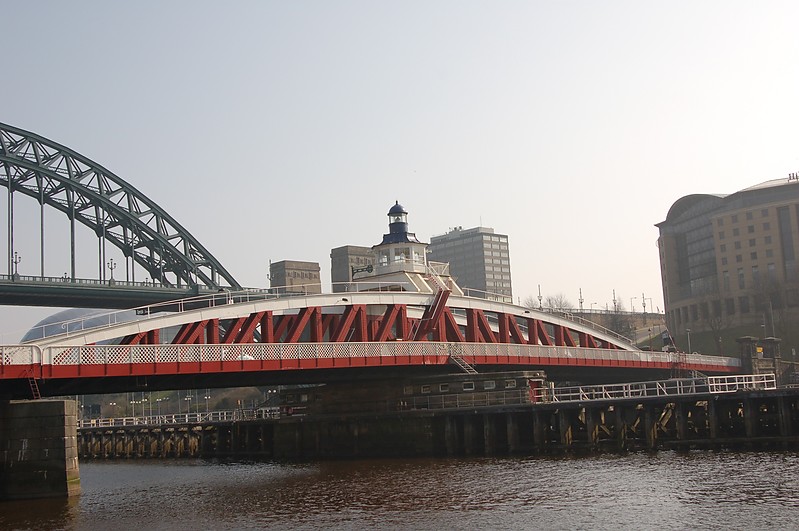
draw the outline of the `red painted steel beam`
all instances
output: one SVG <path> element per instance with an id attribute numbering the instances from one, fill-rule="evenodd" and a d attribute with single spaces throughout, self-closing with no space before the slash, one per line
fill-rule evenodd
<path id="1" fill-rule="evenodd" d="M 466 338 L 467 342 L 486 343 L 497 343 L 497 339 L 491 328 L 484 313 L 481 309 L 469 308 L 466 310 L 467 316 L 467 323 Z"/>

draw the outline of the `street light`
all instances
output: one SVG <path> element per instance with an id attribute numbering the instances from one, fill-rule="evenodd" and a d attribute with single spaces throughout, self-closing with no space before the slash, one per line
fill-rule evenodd
<path id="1" fill-rule="evenodd" d="M 112 257 L 107 265 L 110 270 L 110 277 L 109 284 L 114 284 L 114 280 L 113 273 L 114 269 L 117 267 L 113 259 Z"/>
<path id="2" fill-rule="evenodd" d="M 691 346 L 691 342 L 690 335 L 691 329 L 687 328 L 686 328 L 688 347 L 688 353 L 691 353 L 692 351 Z"/>
<path id="3" fill-rule="evenodd" d="M 13 277 L 14 281 L 19 279 L 18 266 L 21 261 L 21 256 L 17 253 L 19 252 L 15 251 L 14 256 L 12 260 L 14 267 Z"/>

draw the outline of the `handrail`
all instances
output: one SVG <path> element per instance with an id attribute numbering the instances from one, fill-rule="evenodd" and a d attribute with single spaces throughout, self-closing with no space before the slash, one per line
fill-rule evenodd
<path id="1" fill-rule="evenodd" d="M 78 420 L 78 428 L 114 427 L 135 426 L 154 426 L 175 425 L 196 424 L 214 422 L 236 421 L 279 418 L 279 407 L 265 407 L 254 409 L 221 410 L 217 411 L 169 414 L 158 414 L 142 416 L 135 416 L 83 419 Z"/>
<path id="2" fill-rule="evenodd" d="M 603 385 L 540 388 L 535 390 L 535 395 L 541 402 L 565 402 L 634 399 L 648 397 L 673 396 L 714 393 L 731 393 L 736 391 L 753 389 L 770 390 L 777 389 L 775 374 L 759 374 L 757 375 L 742 375 L 699 378 L 688 378 Z"/>

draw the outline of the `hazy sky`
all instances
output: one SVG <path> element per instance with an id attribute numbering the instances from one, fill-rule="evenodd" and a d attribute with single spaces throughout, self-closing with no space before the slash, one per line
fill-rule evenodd
<path id="1" fill-rule="evenodd" d="M 488 226 L 509 235 L 514 297 L 563 294 L 576 305 L 581 288 L 585 306 L 611 304 L 612 294 L 640 311 L 642 293 L 663 310 L 655 223 L 663 220 L 674 201 L 690 193 L 728 193 L 799 170 L 799 2 L 704 1 L 646 2 L 507 1 L 311 2 L 16 2 L 0 0 L 4 67 L 0 72 L 0 120 L 59 142 L 105 166 L 161 205 L 208 248 L 244 286 L 267 286 L 268 260 L 318 260 L 326 285 L 330 276 L 329 249 L 347 244 L 374 245 L 387 230 L 387 211 L 396 199 L 408 209 L 410 227 L 423 242 L 454 227 Z M 38 274 L 38 223 L 17 222 L 20 274 Z M 42 317 L 42 310 L 0 309 L 0 334 L 26 327 Z M 97 276 L 96 241 L 86 237 L 78 276 Z M 48 211 L 48 238 L 68 238 L 67 221 Z M 59 275 L 68 270 L 67 253 L 49 252 L 46 274 Z M 25 205 L 35 221 L 35 204 L 18 201 L 20 220 Z M 0 215 L 6 220 L 8 206 L 2 197 Z M 7 231 L 0 242 L 5 256 Z"/>

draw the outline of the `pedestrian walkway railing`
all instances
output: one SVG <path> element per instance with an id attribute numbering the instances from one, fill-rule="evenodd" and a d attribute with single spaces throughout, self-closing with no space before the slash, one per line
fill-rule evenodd
<path id="1" fill-rule="evenodd" d="M 143 416 L 134 416 L 103 418 L 82 419 L 78 421 L 78 428 L 111 427 L 138 426 L 155 426 L 197 424 L 279 418 L 279 408 L 274 407 L 267 408 L 245 409 L 169 414 L 159 414 Z"/>
<path id="2" fill-rule="evenodd" d="M 648 397 L 662 397 L 714 393 L 731 393 L 743 390 L 765 390 L 776 389 L 776 379 L 774 374 L 761 374 L 757 375 L 743 375 L 696 378 L 687 378 L 605 385 L 557 387 L 542 388 L 535 390 L 536 400 L 543 402 L 564 402 L 604 400 L 634 399 Z"/>

